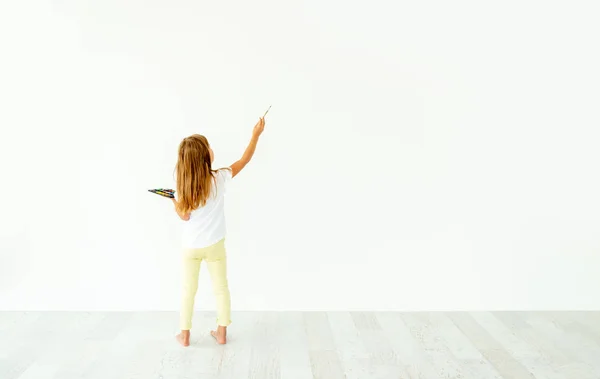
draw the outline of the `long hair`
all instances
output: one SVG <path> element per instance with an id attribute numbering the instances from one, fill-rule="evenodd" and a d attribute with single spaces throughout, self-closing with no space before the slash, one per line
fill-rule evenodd
<path id="1" fill-rule="evenodd" d="M 178 200 L 176 203 L 177 210 L 185 214 L 205 205 L 211 193 L 212 183 L 210 182 L 215 182 L 215 174 L 217 171 L 212 169 L 210 148 L 207 138 L 197 133 L 186 138 L 180 143 L 178 153 L 178 161 L 175 169 L 176 173 L 176 190 L 178 194 Z"/>

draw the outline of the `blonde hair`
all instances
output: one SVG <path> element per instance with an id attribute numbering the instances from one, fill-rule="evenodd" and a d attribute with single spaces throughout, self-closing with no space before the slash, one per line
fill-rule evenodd
<path id="1" fill-rule="evenodd" d="M 211 182 L 215 182 L 215 175 L 218 171 L 211 168 L 211 159 L 210 146 L 206 137 L 198 134 L 194 134 L 186 138 L 180 143 L 178 151 L 178 159 L 175 170 L 176 172 L 176 189 L 178 196 L 176 207 L 179 212 L 186 214 L 200 207 L 205 205 L 211 193 L 212 186 Z"/>

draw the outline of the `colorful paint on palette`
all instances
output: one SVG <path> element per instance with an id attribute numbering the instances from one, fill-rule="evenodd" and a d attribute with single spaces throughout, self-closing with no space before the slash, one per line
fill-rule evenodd
<path id="1" fill-rule="evenodd" d="M 176 191 L 164 189 L 149 189 L 148 191 L 164 197 L 173 198 L 174 198 L 174 192 Z"/>

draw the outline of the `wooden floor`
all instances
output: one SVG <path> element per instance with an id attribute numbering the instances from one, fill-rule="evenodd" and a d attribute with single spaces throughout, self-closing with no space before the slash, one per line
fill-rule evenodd
<path id="1" fill-rule="evenodd" d="M 600 378 L 600 312 L 400 313 L 340 312 L 235 312 L 228 345 L 217 346 L 208 333 L 214 322 L 214 316 L 207 313 L 196 313 L 190 348 L 179 347 L 174 339 L 178 316 L 172 312 L 150 312 L 144 313 L 0 312 L 0 379 L 138 378 L 142 379 L 201 378 L 261 379 L 278 378 L 362 379 L 377 378 L 522 378 L 575 379 Z"/>

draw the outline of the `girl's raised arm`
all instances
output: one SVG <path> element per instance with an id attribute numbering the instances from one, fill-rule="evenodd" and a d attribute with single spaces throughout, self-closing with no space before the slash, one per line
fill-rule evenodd
<path id="1" fill-rule="evenodd" d="M 250 161 L 255 151 L 259 138 L 262 133 L 264 129 L 265 121 L 262 116 L 254 127 L 251 140 L 246 149 L 242 157 L 237 161 L 233 163 L 230 167 L 232 171 L 232 177 L 235 177 Z"/>

